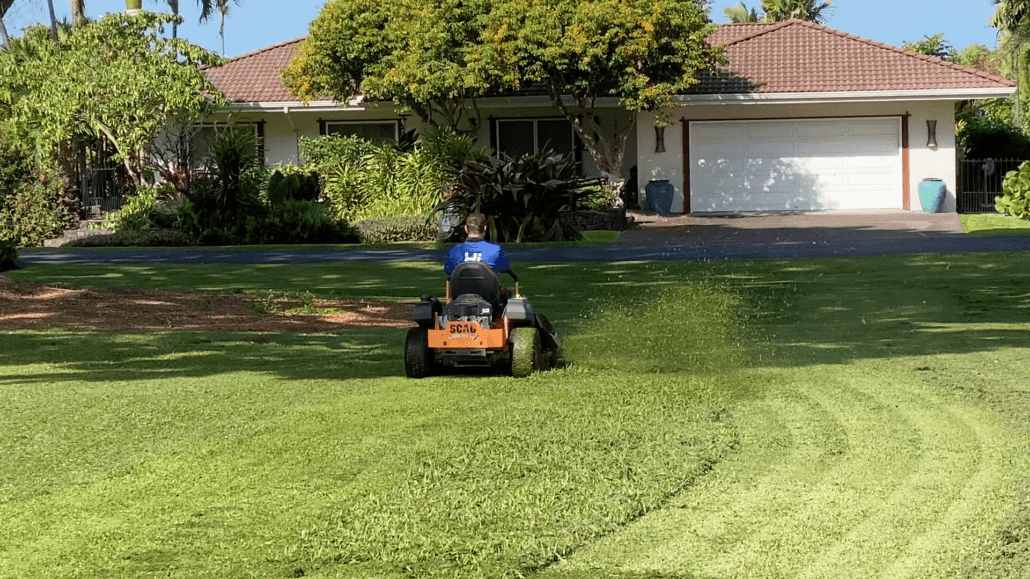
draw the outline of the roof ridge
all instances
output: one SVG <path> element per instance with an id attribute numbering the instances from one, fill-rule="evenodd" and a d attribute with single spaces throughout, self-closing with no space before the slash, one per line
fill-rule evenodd
<path id="1" fill-rule="evenodd" d="M 727 43 L 722 46 L 728 46 L 785 28 L 789 26 L 798 25 L 837 36 L 857 41 L 873 47 L 914 57 L 924 61 L 963 72 L 970 73 L 983 78 L 1015 86 L 1014 82 L 1003 77 L 936 57 L 931 56 L 907 49 L 848 33 L 803 19 L 790 19 L 778 23 L 782 25 L 762 30 Z"/>
<path id="2" fill-rule="evenodd" d="M 723 26 L 738 26 L 763 27 L 751 33 L 735 39 L 719 46 L 729 46 L 778 30 L 794 22 L 797 19 L 793 19 L 772 23 L 733 23 Z"/>
<path id="3" fill-rule="evenodd" d="M 270 51 L 280 48 L 287 45 L 301 42 L 307 39 L 308 35 L 281 42 L 230 58 L 227 63 L 229 63 L 248 58 Z"/>

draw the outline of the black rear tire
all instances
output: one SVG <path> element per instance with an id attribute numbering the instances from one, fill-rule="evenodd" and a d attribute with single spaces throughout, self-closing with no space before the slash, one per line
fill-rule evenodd
<path id="1" fill-rule="evenodd" d="M 433 352 L 428 346 L 428 328 L 419 327 L 410 329 L 406 337 L 404 357 L 405 369 L 407 377 L 419 379 L 430 376 L 435 372 L 435 361 Z"/>
<path id="2" fill-rule="evenodd" d="M 511 364 L 512 376 L 519 378 L 529 376 L 534 371 L 541 368 L 541 340 L 538 330 L 533 327 L 520 327 L 513 330 L 511 336 L 512 345 L 511 358 Z"/>

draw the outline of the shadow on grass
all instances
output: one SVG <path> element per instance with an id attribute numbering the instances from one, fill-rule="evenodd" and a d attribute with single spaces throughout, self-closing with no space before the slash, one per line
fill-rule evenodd
<path id="1" fill-rule="evenodd" d="M 990 351 L 1010 347 L 1030 347 L 1030 274 L 1024 253 L 1003 254 L 926 255 L 784 261 L 515 264 L 523 293 L 529 296 L 536 310 L 547 314 L 564 337 L 580 333 L 607 310 L 630 304 L 645 311 L 656 306 L 647 299 L 664 288 L 702 281 L 718 283 L 742 297 L 741 322 L 764 366 L 837 363 L 860 359 Z M 285 378 L 311 378 L 333 371 L 356 376 L 401 375 L 402 330 L 376 330 L 313 336 L 270 335 L 270 344 L 253 344 L 246 335 L 205 336 L 173 334 L 139 337 L 76 336 L 59 332 L 0 335 L 2 365 L 32 361 L 62 363 L 65 369 L 83 368 L 105 380 L 170 374 L 201 375 L 239 369 L 267 371 Z M 14 273 L 14 279 L 74 286 L 120 286 L 211 291 L 259 291 L 310 292 L 314 295 L 412 301 L 422 294 L 443 295 L 445 281 L 438 263 L 345 264 L 139 266 L 135 265 L 33 267 Z M 666 324 L 653 322 L 656 332 L 670 336 L 662 345 L 670 356 L 677 355 L 675 319 Z"/>
<path id="2" fill-rule="evenodd" d="M 110 381 L 136 381 L 171 378 L 193 378 L 241 372 L 262 373 L 284 380 L 371 378 L 404 375 L 401 360 L 404 330 L 390 329 L 348 331 L 344 334 L 298 335 L 286 334 L 180 333 L 111 336 L 69 333 L 60 330 L 0 333 L 0 366 L 6 366 L 8 373 L 23 364 L 46 364 L 56 366 L 54 371 L 35 371 L 25 374 L 0 373 L 0 386 L 7 384 L 57 383 L 75 381 L 103 382 Z"/>

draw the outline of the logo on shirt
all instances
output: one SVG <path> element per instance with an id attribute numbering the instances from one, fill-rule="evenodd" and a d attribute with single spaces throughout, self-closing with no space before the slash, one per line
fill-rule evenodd
<path id="1" fill-rule="evenodd" d="M 482 262 L 482 252 L 466 252 L 464 262 Z"/>

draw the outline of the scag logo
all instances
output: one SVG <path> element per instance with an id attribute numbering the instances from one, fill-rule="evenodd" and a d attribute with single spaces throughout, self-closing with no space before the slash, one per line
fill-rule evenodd
<path id="1" fill-rule="evenodd" d="M 465 334 L 478 332 L 478 324 L 463 322 L 452 322 L 448 324 L 448 331 L 453 334 Z"/>

